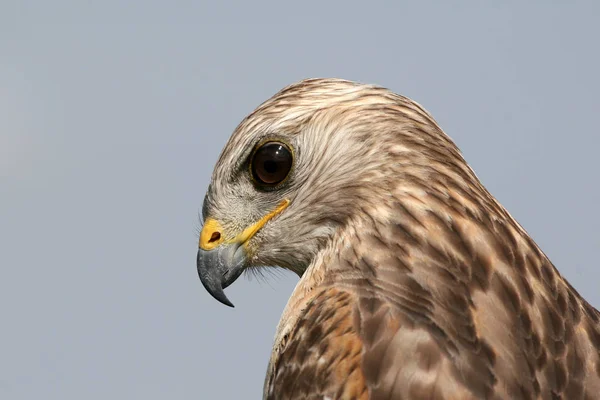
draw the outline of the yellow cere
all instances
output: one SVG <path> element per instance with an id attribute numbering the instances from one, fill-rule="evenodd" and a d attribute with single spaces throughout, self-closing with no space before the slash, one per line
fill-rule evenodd
<path id="1" fill-rule="evenodd" d="M 209 217 L 205 222 L 205 223 L 200 236 L 199 247 L 205 250 L 209 250 L 213 249 L 225 241 L 221 225 L 215 220 Z M 251 238 L 271 219 L 282 212 L 289 204 L 291 200 L 283 199 L 274 210 L 262 217 L 259 221 L 243 230 L 238 236 L 231 240 L 228 240 L 227 243 L 232 243 L 236 242 L 241 243 L 245 243 Z"/>
<path id="2" fill-rule="evenodd" d="M 199 244 L 199 248 L 206 250 L 210 250 L 216 247 L 224 241 L 223 230 L 219 222 L 211 218 L 207 218 L 204 224 L 200 237 Z M 218 235 L 218 239 L 214 240 L 214 235 Z"/>

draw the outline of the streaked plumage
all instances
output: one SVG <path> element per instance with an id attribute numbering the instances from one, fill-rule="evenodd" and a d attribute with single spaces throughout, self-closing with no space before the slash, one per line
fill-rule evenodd
<path id="1" fill-rule="evenodd" d="M 218 160 L 203 208 L 203 218 L 218 221 L 218 228 L 205 228 L 198 256 L 198 269 L 205 287 L 218 299 L 226 301 L 221 289 L 232 283 L 243 270 L 264 265 L 281 266 L 302 276 L 286 307 L 278 327 L 264 387 L 264 399 L 600 399 L 600 315 L 565 280 L 531 238 L 482 185 L 457 148 L 419 104 L 382 88 L 334 79 L 310 79 L 288 86 L 264 103 L 238 126 Z M 294 165 L 285 183 L 267 190 L 253 181 L 248 168 L 254 150 L 268 139 L 288 144 L 294 154 Z"/>

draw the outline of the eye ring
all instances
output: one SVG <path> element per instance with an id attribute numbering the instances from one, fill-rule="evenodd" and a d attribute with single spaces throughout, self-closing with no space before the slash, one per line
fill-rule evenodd
<path id="1" fill-rule="evenodd" d="M 257 147 L 252 154 L 249 167 L 251 176 L 254 182 L 259 185 L 266 188 L 272 188 L 277 186 L 284 182 L 288 177 L 292 169 L 294 158 L 293 152 L 288 145 L 280 141 L 273 140 L 264 142 Z"/>

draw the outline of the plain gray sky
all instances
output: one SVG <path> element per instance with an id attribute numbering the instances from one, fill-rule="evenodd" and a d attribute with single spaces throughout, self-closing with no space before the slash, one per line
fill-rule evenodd
<path id="1" fill-rule="evenodd" d="M 35 2 L 1 0 L 0 13 L 0 399 L 166 399 L 259 399 L 277 321 L 298 278 L 288 273 L 263 281 L 240 279 L 226 292 L 237 308 L 229 309 L 208 296 L 198 279 L 195 264 L 199 210 L 218 154 L 240 120 L 283 86 L 307 77 L 338 77 L 382 85 L 414 99 L 426 107 L 458 145 L 485 185 L 528 231 L 570 282 L 596 307 L 600 306 L 598 251 L 600 247 L 600 197 L 598 149 L 600 3 L 566 2 L 466 2 L 458 3 L 396 2 L 378 6 L 346 2 L 241 3 L 205 6 L 201 2 L 43 1 Z"/>

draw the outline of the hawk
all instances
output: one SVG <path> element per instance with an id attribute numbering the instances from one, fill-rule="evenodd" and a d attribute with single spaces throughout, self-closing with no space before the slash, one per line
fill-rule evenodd
<path id="1" fill-rule="evenodd" d="M 426 110 L 414 101 L 378 86 L 337 79 L 309 79 L 287 86 L 257 108 L 240 123 L 225 146 L 214 170 L 202 209 L 203 227 L 200 234 L 197 267 L 202 284 L 215 299 L 232 307 L 223 290 L 248 269 L 269 265 L 289 269 L 300 277 L 278 324 L 264 386 L 264 399 L 404 399 L 600 399 L 600 313 L 584 300 L 558 271 L 529 235 L 484 187 L 458 149 Z"/>

